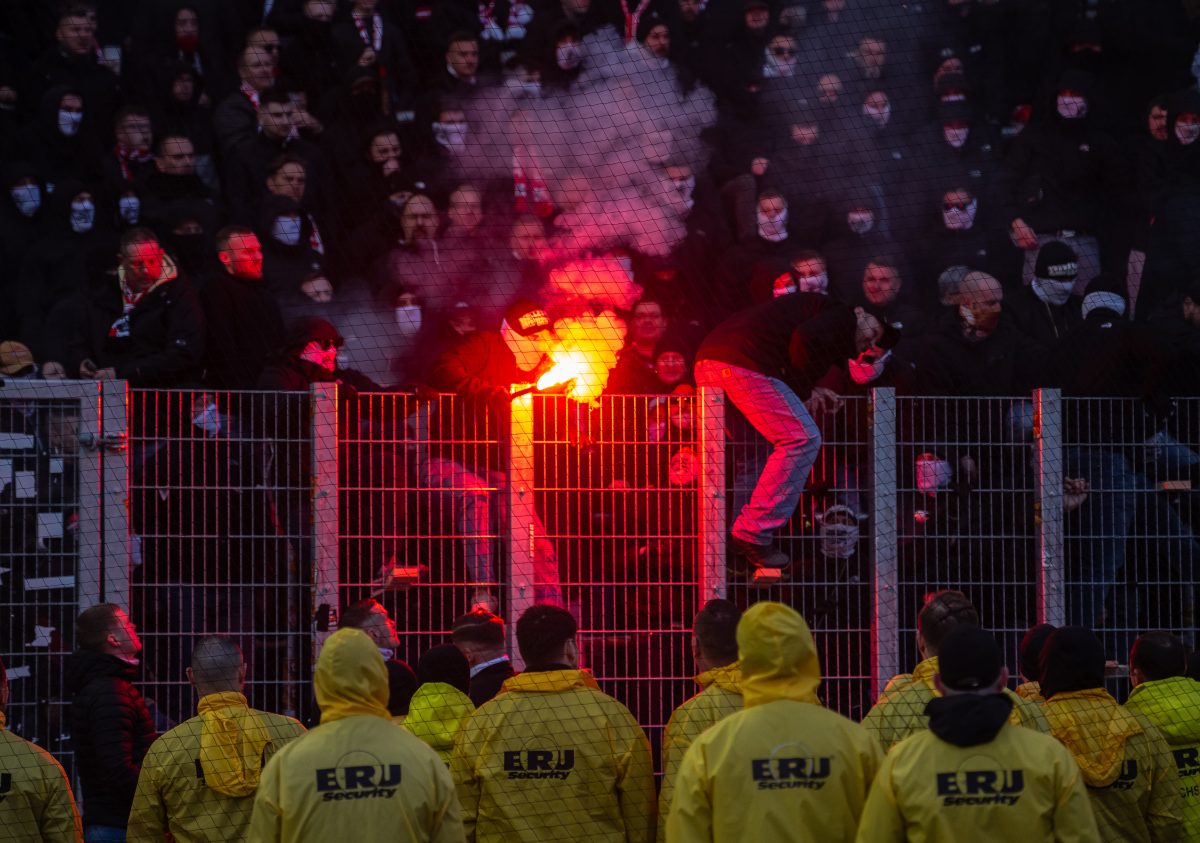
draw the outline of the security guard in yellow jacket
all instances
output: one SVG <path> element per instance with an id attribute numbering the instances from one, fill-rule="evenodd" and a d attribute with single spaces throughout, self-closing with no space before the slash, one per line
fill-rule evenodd
<path id="1" fill-rule="evenodd" d="M 679 768 L 667 826 L 667 843 L 701 841 L 842 841 L 854 838 L 870 784 L 882 759 L 880 748 L 861 726 L 820 706 L 816 693 L 821 680 L 819 662 L 812 636 L 802 616 L 780 603 L 760 602 L 746 612 L 737 629 L 745 709 L 722 720 L 694 741 Z"/>
<path id="2" fill-rule="evenodd" d="M 330 635 L 318 659 L 314 680 L 316 698 L 321 710 L 321 725 L 277 752 L 264 768 L 251 819 L 249 840 L 289 843 L 341 843 L 348 840 L 399 840 L 419 842 L 454 843 L 462 840 L 463 830 L 457 798 L 446 767 L 433 749 L 390 720 L 388 674 L 376 645 L 360 630 L 347 628 Z"/>
<path id="3" fill-rule="evenodd" d="M 83 840 L 81 819 L 76 807 L 70 785 L 60 764 L 45 750 L 5 730 L 8 687 L 4 664 L 0 660 L 0 840 L 43 841 L 50 843 L 79 843 Z"/>
<path id="4" fill-rule="evenodd" d="M 1159 730 L 1170 749 L 1170 761 L 1175 765 L 1178 776 L 1185 830 L 1183 840 L 1200 841 L 1200 683 L 1187 677 L 1187 652 L 1181 640 L 1168 632 L 1151 632 L 1140 636 L 1134 644 L 1130 656 L 1130 677 L 1134 687 L 1125 705 L 1127 709 L 1145 718 Z"/>
<path id="5" fill-rule="evenodd" d="M 672 714 L 664 732 L 662 752 L 663 777 L 660 785 L 658 823 L 658 839 L 665 839 L 666 823 L 678 768 L 687 750 L 700 734 L 726 717 L 742 709 L 741 668 L 738 659 L 736 631 L 742 613 L 730 600 L 716 599 L 707 602 L 698 614 L 693 625 L 692 651 L 695 663 L 702 671 L 695 679 L 703 690 L 680 705 Z"/>
<path id="6" fill-rule="evenodd" d="M 171 835 L 177 843 L 202 843 L 245 839 L 263 763 L 282 747 L 305 732 L 295 719 L 250 709 L 242 692 L 246 671 L 241 650 L 232 639 L 214 636 L 202 639 L 194 650 L 187 676 L 199 694 L 198 715 L 160 736 L 151 746 L 142 765 L 128 823 L 127 841 L 155 843 Z"/>
<path id="7" fill-rule="evenodd" d="M 897 742 L 929 727 L 925 707 L 938 693 L 933 683 L 933 677 L 938 671 L 937 652 L 941 642 L 949 631 L 959 625 L 979 626 L 979 615 L 969 600 L 961 591 L 946 590 L 931 595 L 918 616 L 917 644 L 922 660 L 911 674 L 902 674 L 892 678 L 861 724 L 877 738 L 885 751 L 890 750 Z M 1048 725 L 1037 704 L 1017 696 L 1007 688 L 1003 691 L 1014 703 L 1009 722 L 1044 732 L 1049 732 Z"/>
<path id="8" fill-rule="evenodd" d="M 1099 834 L 1079 770 L 1070 754 L 1051 737 L 1007 722 L 1014 702 L 1003 691 L 1009 678 L 993 636 L 978 627 L 960 625 L 950 631 L 942 643 L 935 683 L 940 695 L 928 703 L 929 727 L 898 743 L 886 757 L 872 787 L 858 830 L 858 843 L 949 843 L 959 840 L 1034 843 L 1093 843 Z"/>
<path id="9" fill-rule="evenodd" d="M 502 692 L 471 715 L 461 729 L 452 754 L 451 771 L 462 802 L 467 841 L 615 843 L 653 841 L 655 831 L 655 804 L 652 757 L 647 739 L 633 716 L 621 703 L 601 692 L 590 675 L 578 669 L 577 623 L 567 610 L 551 605 L 535 605 L 518 618 L 516 636 L 526 671 L 505 681 Z"/>
<path id="10" fill-rule="evenodd" d="M 1178 843 L 1185 841 L 1178 776 L 1167 745 L 1158 730 L 1144 719 L 1116 703 L 1104 687 L 1105 658 L 1102 643 L 1090 630 L 1080 627 L 1062 627 L 1050 636 L 1042 653 L 1040 685 L 1047 701 L 1043 707 L 1053 734 L 1073 754 L 1087 786 L 1102 841 L 1114 843 Z"/>

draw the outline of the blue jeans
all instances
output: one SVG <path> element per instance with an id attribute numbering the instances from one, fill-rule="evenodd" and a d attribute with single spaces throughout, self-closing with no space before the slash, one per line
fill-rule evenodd
<path id="1" fill-rule="evenodd" d="M 798 395 L 780 380 L 714 360 L 701 360 L 695 365 L 698 386 L 721 389 L 755 429 L 767 439 L 773 449 L 764 466 L 748 502 L 740 510 L 731 529 L 734 538 L 757 545 L 772 544 L 775 531 L 789 520 L 795 511 L 805 484 L 820 453 L 822 435 Z"/>
<path id="2" fill-rule="evenodd" d="M 94 825 L 84 827 L 84 839 L 85 843 L 125 843 L 126 839 L 126 828 L 118 827 Z"/>

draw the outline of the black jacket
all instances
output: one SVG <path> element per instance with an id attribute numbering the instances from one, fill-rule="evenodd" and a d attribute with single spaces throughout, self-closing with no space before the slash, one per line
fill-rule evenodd
<path id="1" fill-rule="evenodd" d="M 284 343 L 284 323 L 276 297 L 266 288 L 263 280 L 245 280 L 223 273 L 205 288 L 201 295 L 207 329 L 206 338 L 206 382 L 214 387 L 228 389 L 251 389 L 255 387 L 268 359 Z"/>
<path id="2" fill-rule="evenodd" d="M 511 662 L 506 659 L 505 661 L 489 666 L 470 679 L 469 697 L 476 708 L 495 697 L 500 691 L 505 680 L 516 675 Z"/>
<path id="3" fill-rule="evenodd" d="M 68 716 L 68 726 L 85 795 L 83 809 L 84 825 L 126 826 L 143 758 L 157 735 L 143 697 L 130 681 L 136 676 L 137 668 L 114 656 L 81 649 L 72 654 L 65 663 L 66 689 L 71 701 Z"/>

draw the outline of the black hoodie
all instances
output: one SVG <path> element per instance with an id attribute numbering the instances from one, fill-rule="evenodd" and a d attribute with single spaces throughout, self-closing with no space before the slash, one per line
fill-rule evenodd
<path id="1" fill-rule="evenodd" d="M 62 99 L 69 94 L 80 96 L 79 90 L 68 86 L 56 86 L 44 92 L 36 115 L 23 131 L 20 143 L 22 157 L 34 165 L 44 184 L 54 184 L 62 180 L 73 179 L 97 186 L 102 177 L 101 148 L 94 135 L 99 125 L 94 114 L 90 111 L 85 100 L 82 125 L 74 136 L 68 137 L 61 132 L 58 125 L 58 113 Z"/>
<path id="2" fill-rule="evenodd" d="M 69 656 L 65 665 L 66 692 L 71 701 L 68 716 L 68 727 L 85 796 L 83 802 L 84 825 L 126 826 L 143 759 L 151 744 L 157 737 L 151 716 L 141 695 L 132 683 L 137 674 L 136 667 L 112 655 L 79 649 Z"/>
<path id="3" fill-rule="evenodd" d="M 312 226 L 308 216 L 300 205 L 289 197 L 272 194 L 267 194 L 262 200 L 256 230 L 263 250 L 263 283 L 280 300 L 288 294 L 298 290 L 305 276 L 322 268 L 321 257 L 311 246 Z M 301 225 L 299 240 L 295 245 L 285 244 L 274 235 L 274 226 L 277 219 L 290 214 L 299 214 Z"/>
<path id="4" fill-rule="evenodd" d="M 17 283 L 21 266 L 26 256 L 39 236 L 41 221 L 46 213 L 45 208 L 48 197 L 33 165 L 27 162 L 14 161 L 4 164 L 0 169 L 3 194 L 0 198 L 0 282 L 0 297 L 5 301 L 13 301 L 18 287 Z M 34 178 L 41 196 L 41 206 L 30 216 L 21 213 L 12 197 L 12 190 L 18 181 L 30 177 Z M 9 307 L 0 311 L 0 336 L 12 337 L 17 335 L 18 325 L 16 309 Z"/>

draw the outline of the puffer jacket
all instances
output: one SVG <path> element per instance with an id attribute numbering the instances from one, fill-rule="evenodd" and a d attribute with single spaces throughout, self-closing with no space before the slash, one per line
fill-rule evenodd
<path id="1" fill-rule="evenodd" d="M 679 766 L 692 743 L 705 731 L 728 716 L 741 710 L 743 706 L 740 661 L 713 668 L 698 675 L 695 680 L 703 690 L 676 708 L 667 724 L 663 739 L 662 760 L 663 774 L 659 798 L 658 837 L 665 840 L 666 824 Z"/>
<path id="2" fill-rule="evenodd" d="M 655 802 L 652 755 L 646 736 L 631 713 L 621 703 L 601 692 L 591 675 L 582 670 L 565 668 L 526 672 L 505 681 L 502 693 L 472 714 L 463 725 L 452 756 L 451 771 L 461 799 L 468 841 L 513 841 L 586 840 L 592 843 L 639 843 L 655 839 Z"/>
<path id="3" fill-rule="evenodd" d="M 891 679 L 883 692 L 861 724 L 877 738 L 885 751 L 889 751 L 896 743 L 929 726 L 925 708 L 928 702 L 939 695 L 933 684 L 933 677 L 938 671 L 937 656 L 921 661 L 911 674 L 901 674 Z M 1045 733 L 1049 733 L 1049 727 L 1037 704 L 1005 688 L 1005 693 L 1013 700 L 1014 705 L 1009 722 Z"/>
<path id="4" fill-rule="evenodd" d="M 407 716 L 403 717 L 403 726 L 434 749 L 448 766 L 455 739 L 463 723 L 476 710 L 468 696 L 450 684 L 438 682 L 426 682 L 420 686 L 411 698 Z"/>
<path id="5" fill-rule="evenodd" d="M 233 692 L 208 694 L 199 700 L 198 714 L 156 739 L 143 762 L 126 833 L 129 843 L 161 841 L 169 835 L 178 843 L 212 843 L 245 837 L 263 765 L 281 748 L 306 731 L 294 718 L 249 709 L 244 694 Z"/>
<path id="6" fill-rule="evenodd" d="M 1179 780 L 1186 840 L 1200 840 L 1200 683 L 1186 677 L 1171 677 L 1166 679 L 1145 682 L 1134 688 L 1125 704 L 1126 708 L 1142 716 L 1157 727 L 1171 750 L 1171 760 L 1175 764 Z"/>
<path id="7" fill-rule="evenodd" d="M 248 840 L 281 843 L 356 840 L 397 840 L 454 843 L 463 837 L 458 801 L 446 767 L 430 747 L 391 721 L 388 709 L 388 679 L 383 659 L 374 643 L 360 629 L 340 629 L 327 640 L 318 659 L 314 679 L 315 694 L 321 710 L 321 725 L 279 750 L 265 765 L 255 799 Z"/>
<path id="8" fill-rule="evenodd" d="M 1165 741 L 1154 726 L 1121 706 L 1102 688 L 1054 693 L 1043 707 L 1053 735 L 1074 755 L 1086 784 L 1103 841 L 1107 843 L 1177 843 L 1184 840 L 1178 778 Z"/>
<path id="9" fill-rule="evenodd" d="M 97 825 L 125 828 L 144 756 L 157 736 L 151 716 L 141 695 L 131 682 L 137 675 L 137 667 L 111 655 L 87 650 L 78 650 L 69 657 L 65 669 L 66 691 L 71 701 L 68 717 L 68 724 L 84 794 L 83 820 L 84 826 Z"/>
<path id="10" fill-rule="evenodd" d="M 686 753 L 679 768 L 667 826 L 666 841 L 814 841 L 853 840 L 869 788 L 883 756 L 877 744 L 861 726 L 820 706 L 816 693 L 821 680 L 819 660 L 810 631 L 800 614 L 782 604 L 760 601 L 745 613 L 737 629 L 745 710 L 731 715 L 699 736 Z"/>

